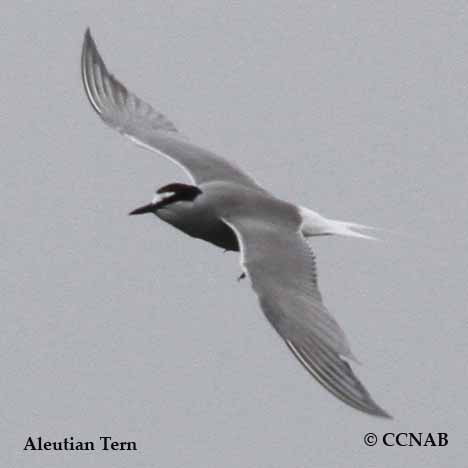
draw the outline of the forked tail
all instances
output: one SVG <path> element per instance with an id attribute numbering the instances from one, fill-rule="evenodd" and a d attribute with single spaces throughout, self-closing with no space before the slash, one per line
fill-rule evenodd
<path id="1" fill-rule="evenodd" d="M 358 223 L 341 221 L 337 220 L 329 220 L 331 224 L 333 230 L 332 234 L 341 235 L 343 236 L 359 238 L 376 241 L 379 240 L 377 237 L 359 232 L 359 230 L 367 230 L 376 229 L 376 228 Z"/>
<path id="2" fill-rule="evenodd" d="M 361 230 L 373 230 L 378 229 L 373 227 L 357 223 L 330 219 L 324 217 L 318 213 L 300 206 L 299 211 L 303 221 L 301 229 L 302 233 L 305 237 L 328 235 L 338 235 L 365 239 L 370 240 L 379 240 L 379 239 L 371 235 L 358 232 Z"/>

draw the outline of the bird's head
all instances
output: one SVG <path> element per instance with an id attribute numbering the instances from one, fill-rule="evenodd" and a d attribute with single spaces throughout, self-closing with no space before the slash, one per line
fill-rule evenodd
<path id="1" fill-rule="evenodd" d="M 158 210 L 174 203 L 182 201 L 193 202 L 198 195 L 203 192 L 196 186 L 180 183 L 172 183 L 159 188 L 156 192 L 152 202 L 136 209 L 129 213 L 131 215 L 137 215 L 147 213 L 156 213 Z"/>

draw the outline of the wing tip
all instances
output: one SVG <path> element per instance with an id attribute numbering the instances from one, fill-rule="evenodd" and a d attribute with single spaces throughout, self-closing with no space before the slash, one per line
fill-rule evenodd
<path id="1" fill-rule="evenodd" d="M 337 398 L 347 405 L 357 410 L 372 416 L 388 419 L 394 419 L 391 415 L 377 404 L 363 385 L 354 373 L 349 363 L 341 359 L 338 355 L 334 355 L 335 359 L 335 369 L 329 369 L 325 372 L 317 360 L 320 356 L 315 356 L 296 345 L 290 340 L 285 340 L 286 344 L 305 369 L 327 390 Z M 345 377 L 351 380 L 354 386 L 354 392 L 350 393 L 342 383 Z M 320 348 L 317 350 L 320 355 Z"/>
<path id="2" fill-rule="evenodd" d="M 82 48 L 81 63 L 81 75 L 85 93 L 89 102 L 98 115 L 102 115 L 102 110 L 100 104 L 100 100 L 95 83 L 96 79 L 92 64 L 97 64 L 101 70 L 101 72 L 107 73 L 107 72 L 100 56 L 95 42 L 92 36 L 89 25 L 85 30 Z"/>
<path id="3" fill-rule="evenodd" d="M 87 26 L 85 30 L 83 44 L 83 50 L 97 50 L 96 44 L 92 34 L 89 26 Z"/>
<path id="4" fill-rule="evenodd" d="M 93 51 L 96 50 L 96 46 L 90 30 L 90 27 L 88 26 L 85 31 L 83 39 L 82 54 L 82 58 L 86 57 L 88 53 Z"/>
<path id="5" fill-rule="evenodd" d="M 379 412 L 375 415 L 378 417 L 380 417 L 384 419 L 393 420 L 394 418 L 392 415 L 381 408 L 379 406 Z"/>
<path id="6" fill-rule="evenodd" d="M 372 416 L 378 417 L 391 420 L 394 419 L 392 415 L 386 411 L 371 399 L 372 400 L 368 401 L 366 407 L 361 410 Z"/>

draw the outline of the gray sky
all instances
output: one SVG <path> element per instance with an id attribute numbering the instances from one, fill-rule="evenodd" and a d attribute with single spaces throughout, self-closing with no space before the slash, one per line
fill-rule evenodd
<path id="1" fill-rule="evenodd" d="M 292 2 L 277 1 L 237 2 L 212 1 L 142 2 L 117 8 L 114 2 L 6 2 L 2 3 L 1 52 L 2 156 L 0 160 L 2 211 L 0 286 L 2 300 L 0 458 L 4 467 L 269 467 L 401 466 L 426 467 L 465 466 L 468 442 L 466 433 L 468 376 L 467 302 L 468 62 L 468 4 L 464 2 Z M 408 236 L 386 236 L 386 243 L 371 243 L 349 239 L 322 239 L 312 242 L 318 257 L 321 288 L 328 306 L 347 333 L 355 353 L 363 363 L 356 371 L 378 403 L 394 415 L 395 421 L 378 420 L 351 410 L 324 391 L 297 363 L 263 317 L 247 281 L 237 284 L 238 257 L 187 237 L 152 217 L 128 218 L 128 211 L 150 200 L 155 187 L 186 179 L 177 167 L 134 146 L 103 125 L 93 113 L 81 89 L 79 62 L 83 33 L 88 24 L 110 69 L 131 89 L 168 115 L 191 140 L 236 161 L 276 194 L 331 216 L 404 231 Z M 139 452 L 22 452 L 28 435 L 58 440 L 68 436 L 93 441 L 101 435 L 137 442 Z M 367 433 L 448 431 L 448 447 L 407 448 L 365 447 L 361 439 Z"/>

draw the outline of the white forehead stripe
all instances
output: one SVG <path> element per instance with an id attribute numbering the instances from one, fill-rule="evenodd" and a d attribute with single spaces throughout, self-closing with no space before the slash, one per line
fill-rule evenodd
<path id="1" fill-rule="evenodd" d="M 153 198 L 152 203 L 153 204 L 155 204 L 173 195 L 174 195 L 175 192 L 165 192 L 163 193 L 156 193 Z"/>

